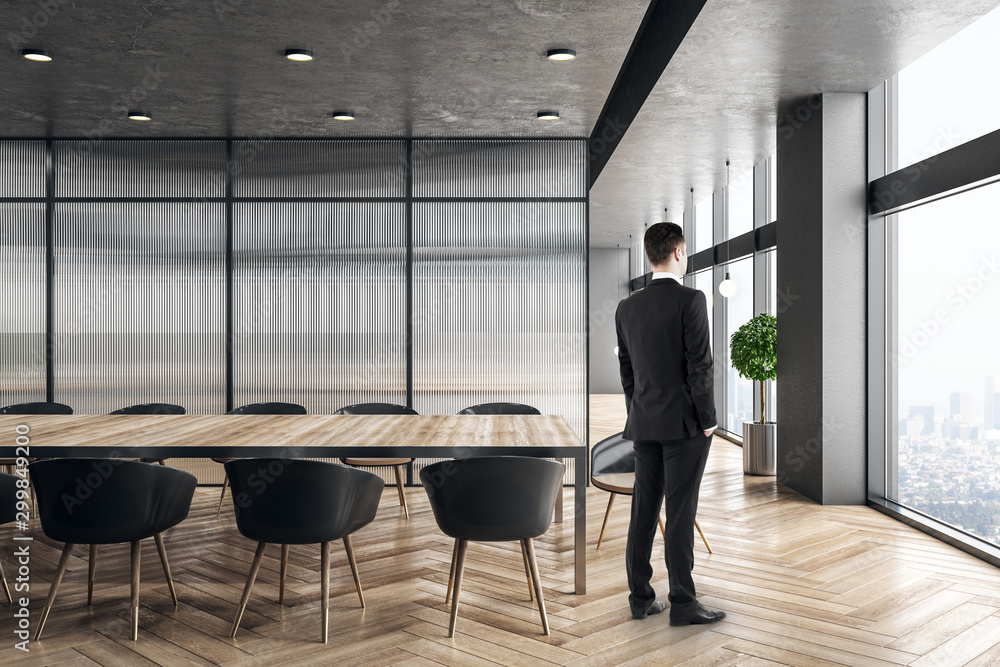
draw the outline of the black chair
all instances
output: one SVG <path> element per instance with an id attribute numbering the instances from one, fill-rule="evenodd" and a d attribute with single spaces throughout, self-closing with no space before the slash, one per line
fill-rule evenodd
<path id="1" fill-rule="evenodd" d="M 474 405 L 461 410 L 458 414 L 463 415 L 538 415 L 542 413 L 536 408 L 525 404 L 509 402 L 493 402 Z"/>
<path id="2" fill-rule="evenodd" d="M 119 459 L 68 458 L 37 461 L 29 465 L 32 483 L 36 489 L 42 530 L 48 538 L 65 543 L 44 609 L 40 615 L 34 639 L 39 640 L 53 604 L 74 544 L 91 544 L 91 559 L 88 580 L 88 605 L 91 601 L 95 568 L 94 553 L 98 544 L 131 543 L 131 640 L 137 640 L 140 554 L 142 539 L 154 537 L 170 592 L 176 607 L 177 599 L 162 537 L 163 532 L 184 520 L 188 515 L 197 480 L 193 475 L 173 468 Z"/>
<path id="3" fill-rule="evenodd" d="M 14 475 L 0 473 L 0 525 L 6 524 L 14 521 L 17 516 L 17 482 L 20 478 Z M 2 562 L 0 562 L 0 580 L 9 603 L 13 603 L 11 593 L 2 566 Z"/>
<path id="4" fill-rule="evenodd" d="M 44 402 L 30 402 L 0 407 L 0 414 L 11 415 L 73 415 L 73 408 L 64 403 Z M 16 458 L 0 458 L 0 469 L 12 473 L 16 463 Z M 30 488 L 30 492 L 32 507 L 32 515 L 34 515 L 34 489 Z M 28 458 L 29 463 L 35 459 Z"/>
<path id="5" fill-rule="evenodd" d="M 340 460 L 346 465 L 354 467 L 391 467 L 394 471 L 399 502 L 404 510 L 404 517 L 408 519 L 408 508 L 405 493 L 404 471 L 405 467 L 413 462 L 415 458 L 379 458 L 347 457 Z M 340 409 L 332 414 L 336 415 L 418 415 L 415 410 L 402 405 L 387 403 L 365 403 L 348 406 Z"/>
<path id="6" fill-rule="evenodd" d="M 420 478 L 429 498 L 436 521 L 443 533 L 456 539 L 448 585 L 449 593 L 454 584 L 449 631 L 449 637 L 454 637 L 467 545 L 469 541 L 520 541 L 523 559 L 529 563 L 529 571 L 545 635 L 550 634 L 532 540 L 549 529 L 557 494 L 561 488 L 565 467 L 562 463 L 530 457 L 499 456 L 443 461 L 421 468 Z"/>
<path id="7" fill-rule="evenodd" d="M 236 408 L 225 413 L 227 415 L 307 415 L 306 407 L 293 403 L 279 402 L 262 402 L 249 404 Z M 217 519 L 220 515 L 229 482 L 228 473 L 224 479 L 224 481 L 217 511 Z M 212 461 L 223 464 L 233 459 L 212 457 Z"/>
<path id="8" fill-rule="evenodd" d="M 69 415 L 73 414 L 73 409 L 69 406 L 64 404 L 52 402 L 28 402 L 0 407 L 0 414 L 13 415 Z"/>
<path id="9" fill-rule="evenodd" d="M 596 551 L 600 548 L 616 495 L 633 495 L 635 476 L 635 463 L 633 442 L 624 438 L 621 432 L 603 440 L 594 445 L 591 451 L 591 480 L 594 486 L 610 493 L 609 501 L 597 544 Z M 708 552 L 714 553 L 696 519 L 694 523 Z M 662 521 L 658 516 L 658 524 L 662 533 L 666 532 Z"/>
<path id="10" fill-rule="evenodd" d="M 150 403 L 146 404 L 141 404 L 124 407 L 109 413 L 111 415 L 185 415 L 187 410 L 183 407 L 178 405 L 165 403 Z M 141 461 L 148 463 L 157 463 L 164 466 L 166 459 L 156 458 L 142 458 Z"/>
<path id="11" fill-rule="evenodd" d="M 371 473 L 325 462 L 304 460 L 255 458 L 231 460 L 224 465 L 232 484 L 237 526 L 240 533 L 258 544 L 230 636 L 235 638 L 260 566 L 266 543 L 282 544 L 282 559 L 280 575 L 279 603 L 283 603 L 288 544 L 321 544 L 321 579 L 322 643 L 328 640 L 330 550 L 332 541 L 343 539 L 362 609 L 365 603 L 350 535 L 374 520 L 384 485 L 382 479 Z"/>

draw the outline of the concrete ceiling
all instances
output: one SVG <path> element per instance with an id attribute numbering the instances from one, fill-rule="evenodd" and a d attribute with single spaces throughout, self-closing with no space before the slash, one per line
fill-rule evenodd
<path id="1" fill-rule="evenodd" d="M 645 12 L 649 0 L 388 0 L 341 2 L 304 0 L 52 0 L 0 3 L 0 25 L 18 47 L 5 49 L 0 74 L 0 136 L 167 136 L 174 137 L 271 136 L 320 137 L 361 136 L 589 136 Z M 50 49 L 56 57 L 51 63 L 33 63 L 20 58 L 20 46 Z M 555 63 L 544 58 L 548 48 L 573 47 L 582 56 L 570 63 Z M 285 48 L 310 48 L 317 58 L 305 64 L 283 58 Z M 151 111 L 153 122 L 128 121 L 126 106 Z M 358 119 L 347 124 L 330 118 L 332 110 L 354 110 Z M 560 110 L 561 121 L 548 123 L 536 120 L 538 110 Z"/>
<path id="2" fill-rule="evenodd" d="M 123 137 L 586 136 L 593 129 L 648 6 L 648 0 L 394 0 L 343 2 L 242 0 L 55 0 L 0 3 L 0 23 L 9 46 L 0 57 L 0 137 Z M 774 152 L 777 106 L 784 100 L 815 92 L 866 91 L 997 5 L 996 0 L 709 0 L 591 191 L 591 245 L 622 246 L 648 222 L 679 218 L 693 186 L 699 199 L 725 184 L 725 159 L 731 159 L 734 178 Z M 20 57 L 21 47 L 49 48 L 56 56 L 52 64 L 31 63 Z M 543 58 L 547 48 L 575 48 L 580 57 L 571 63 L 553 63 Z M 310 48 L 317 56 L 312 63 L 292 63 L 281 56 L 291 47 Z M 133 108 L 151 111 L 154 121 L 140 124 L 124 117 Z M 535 120 L 537 110 L 560 110 L 563 119 L 553 124 Z M 352 109 L 359 118 L 348 124 L 331 119 L 330 111 Z"/>

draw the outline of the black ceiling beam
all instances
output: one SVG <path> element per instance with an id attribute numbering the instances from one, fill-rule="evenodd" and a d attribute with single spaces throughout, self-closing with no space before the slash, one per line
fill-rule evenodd
<path id="1" fill-rule="evenodd" d="M 869 185 L 868 199 L 869 213 L 875 215 L 897 211 L 935 197 L 1000 176 L 1000 130 L 997 130 L 874 180 Z"/>
<path id="2" fill-rule="evenodd" d="M 594 184 L 679 46 L 705 4 L 707 0 L 652 0 L 590 137 L 590 188 Z"/>

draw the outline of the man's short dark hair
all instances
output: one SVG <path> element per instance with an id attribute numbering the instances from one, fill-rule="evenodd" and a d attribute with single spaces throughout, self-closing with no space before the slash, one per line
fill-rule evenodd
<path id="1" fill-rule="evenodd" d="M 678 224 L 666 222 L 661 222 L 650 226 L 646 231 L 644 237 L 644 247 L 651 265 L 660 266 L 666 264 L 676 248 L 681 247 L 684 242 L 683 230 Z"/>

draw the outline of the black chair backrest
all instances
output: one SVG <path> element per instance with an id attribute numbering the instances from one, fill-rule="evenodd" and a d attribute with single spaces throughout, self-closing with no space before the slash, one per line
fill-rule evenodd
<path id="1" fill-rule="evenodd" d="M 4 473 L 0 473 L 0 525 L 15 521 L 17 512 L 16 504 L 17 500 L 17 482 L 20 478 L 14 475 Z M 24 500 L 27 501 L 27 495 Z"/>
<path id="2" fill-rule="evenodd" d="M 52 539 L 63 542 L 87 544 L 109 544 L 144 539 L 175 525 L 187 517 L 197 480 L 194 475 L 169 467 L 120 459 L 76 458 L 63 458 L 38 461 L 29 464 L 29 470 L 36 495 L 43 532 Z"/>
<path id="3" fill-rule="evenodd" d="M 335 415 L 414 415 L 418 414 L 414 409 L 405 406 L 389 403 L 364 403 L 347 406 L 340 409 L 333 413 Z"/>
<path id="4" fill-rule="evenodd" d="M 621 432 L 602 440 L 593 446 L 591 452 L 591 476 L 624 473 L 635 473 L 635 465 L 633 441 L 625 439 Z"/>
<path id="5" fill-rule="evenodd" d="M 495 402 L 493 403 L 485 403 L 471 406 L 462 410 L 457 414 L 464 415 L 538 415 L 542 413 L 536 408 L 525 404 L 509 402 Z"/>
<path id="6" fill-rule="evenodd" d="M 231 486 L 238 530 L 252 540 L 286 544 L 311 544 L 335 540 L 352 533 L 371 522 L 375 516 L 385 481 L 372 473 L 331 463 L 305 460 L 267 458 L 234 459 L 224 464 Z"/>
<path id="7" fill-rule="evenodd" d="M 306 408 L 297 404 L 281 402 L 264 402 L 249 404 L 236 408 L 225 413 L 227 415 L 303 415 L 307 414 Z"/>
<path id="8" fill-rule="evenodd" d="M 73 414 L 73 410 L 70 406 L 59 403 L 51 402 L 30 402 L 0 407 L 0 414 L 15 415 L 68 415 Z"/>
<path id="9" fill-rule="evenodd" d="M 182 415 L 186 414 L 186 409 L 178 405 L 163 403 L 149 403 L 130 406 L 119 409 L 108 414 L 113 415 Z"/>
<path id="10" fill-rule="evenodd" d="M 547 531 L 551 522 L 555 501 L 561 486 L 565 467 L 562 463 L 533 457 L 495 456 L 437 462 L 421 469 L 420 478 L 429 498 L 438 526 L 447 536 L 478 541 L 504 541 L 537 537 Z"/>

